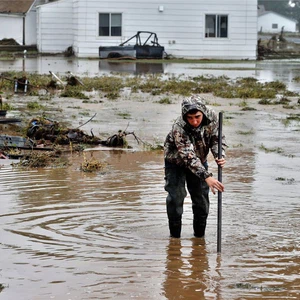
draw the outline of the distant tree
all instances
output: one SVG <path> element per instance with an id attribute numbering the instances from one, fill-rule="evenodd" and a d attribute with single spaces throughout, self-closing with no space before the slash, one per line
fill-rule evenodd
<path id="1" fill-rule="evenodd" d="M 289 5 L 289 1 L 287 0 L 258 0 L 258 5 L 264 5 L 266 11 L 271 11 L 279 13 L 283 15 L 285 15 L 285 13 L 288 9 Z"/>

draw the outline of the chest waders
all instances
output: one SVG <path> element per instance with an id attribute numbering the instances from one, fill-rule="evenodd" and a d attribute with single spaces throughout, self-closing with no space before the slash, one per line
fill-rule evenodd
<path id="1" fill-rule="evenodd" d="M 205 233 L 206 222 L 209 211 L 209 188 L 205 181 L 201 179 L 190 171 L 189 169 L 165 161 L 165 189 L 168 193 L 166 200 L 166 205 L 169 224 L 169 228 L 171 237 L 179 238 L 181 235 L 182 219 L 184 199 L 187 195 L 186 187 L 191 197 L 193 214 L 193 228 L 195 237 L 203 237 Z M 207 163 L 203 164 L 207 170 Z"/>

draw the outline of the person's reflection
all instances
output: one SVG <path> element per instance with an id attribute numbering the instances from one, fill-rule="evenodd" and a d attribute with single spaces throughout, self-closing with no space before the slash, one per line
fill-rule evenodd
<path id="1" fill-rule="evenodd" d="M 167 248 L 166 269 L 166 279 L 164 283 L 164 293 L 166 298 L 170 300 L 173 299 L 205 299 L 205 292 L 207 288 L 207 281 L 206 275 L 209 268 L 205 240 L 196 238 L 192 239 L 190 246 L 189 242 L 186 246 L 182 246 L 182 242 L 181 239 L 171 239 Z"/>

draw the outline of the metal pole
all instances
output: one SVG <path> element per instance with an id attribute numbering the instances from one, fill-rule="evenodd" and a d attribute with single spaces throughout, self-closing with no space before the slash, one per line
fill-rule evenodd
<path id="1" fill-rule="evenodd" d="M 217 252 L 220 253 L 221 253 L 221 243 L 222 223 L 222 192 L 218 191 L 218 214 L 217 233 Z M 218 158 L 221 159 L 222 157 L 222 129 L 223 117 L 223 113 L 221 112 L 219 112 L 219 121 L 218 140 Z M 218 168 L 218 181 L 222 182 L 222 169 L 219 165 Z"/>

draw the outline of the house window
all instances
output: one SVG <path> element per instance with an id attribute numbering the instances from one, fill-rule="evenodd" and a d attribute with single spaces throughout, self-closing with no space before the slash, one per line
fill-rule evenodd
<path id="1" fill-rule="evenodd" d="M 205 18 L 205 37 L 210 38 L 227 38 L 228 36 L 228 16 L 226 15 L 206 15 Z"/>
<path id="2" fill-rule="evenodd" d="M 121 36 L 122 28 L 122 15 L 119 13 L 99 13 L 99 36 Z"/>
<path id="3" fill-rule="evenodd" d="M 272 29 L 278 29 L 278 24 L 272 24 Z"/>

